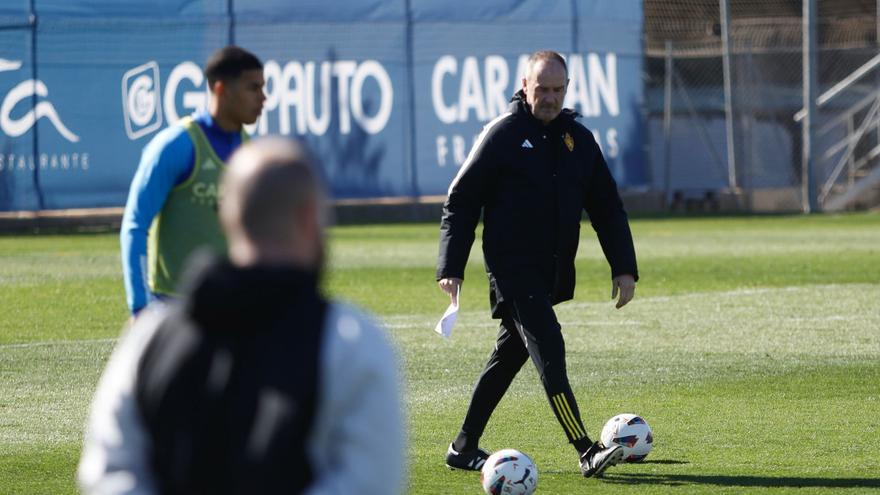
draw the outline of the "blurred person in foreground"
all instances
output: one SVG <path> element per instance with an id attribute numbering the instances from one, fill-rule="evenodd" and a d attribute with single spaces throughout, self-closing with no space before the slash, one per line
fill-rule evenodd
<path id="1" fill-rule="evenodd" d="M 237 46 L 228 46 L 214 52 L 206 62 L 204 72 L 208 90 L 207 107 L 183 118 L 157 134 L 144 148 L 136 173 L 131 184 L 120 231 L 120 240 L 123 274 L 127 302 L 132 319 L 151 301 L 175 296 L 186 259 L 199 247 L 210 247 L 219 255 L 226 251 L 226 243 L 218 217 L 219 182 L 227 160 L 234 150 L 248 138 L 244 125 L 254 123 L 261 113 L 265 99 L 263 65 L 255 55 Z"/>
<path id="2" fill-rule="evenodd" d="M 261 138 L 245 144 L 233 155 L 223 181 L 224 194 L 220 206 L 220 218 L 229 242 L 228 260 L 201 253 L 189 266 L 180 300 L 148 308 L 122 338 L 111 357 L 95 395 L 77 476 L 82 491 L 97 494 L 192 494 L 209 493 L 398 494 L 404 489 L 405 439 L 397 358 L 383 331 L 365 315 L 352 307 L 325 299 L 317 289 L 324 256 L 325 195 L 315 173 L 311 155 L 300 144 L 281 138 Z"/>
<path id="3" fill-rule="evenodd" d="M 564 338 L 552 305 L 572 299 L 575 285 L 575 258 L 579 242 L 582 213 L 586 211 L 611 268 L 612 299 L 619 296 L 615 307 L 621 308 L 633 298 L 638 277 L 634 247 L 627 216 L 611 173 L 591 132 L 575 120 L 578 114 L 562 107 L 568 83 L 566 62 L 556 51 L 539 51 L 530 55 L 521 89 L 514 95 L 508 111 L 486 125 L 450 186 L 442 216 L 437 280 L 441 289 L 456 303 L 476 228 L 482 214 L 484 225 L 482 243 L 486 269 L 489 279 L 492 317 L 501 320 L 495 347 L 477 382 L 460 431 L 447 450 L 446 464 L 453 469 L 479 470 L 490 454 L 478 445 L 489 418 L 523 364 L 530 358 L 538 371 L 550 405 L 569 442 L 578 451 L 580 472 L 586 477 L 603 475 L 604 470 L 622 460 L 621 446 L 605 446 L 589 439 L 567 375 Z"/>

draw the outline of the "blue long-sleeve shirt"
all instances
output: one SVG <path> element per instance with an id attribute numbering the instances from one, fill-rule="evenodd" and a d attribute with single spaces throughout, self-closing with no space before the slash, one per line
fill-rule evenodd
<path id="1" fill-rule="evenodd" d="M 184 181 L 192 172 L 194 167 L 195 147 L 186 130 L 181 125 L 172 125 L 157 134 L 144 149 L 135 175 L 130 187 L 121 226 L 120 239 L 123 273 L 127 303 L 131 313 L 135 314 L 148 304 L 153 296 L 148 288 L 147 247 L 147 234 L 154 217 L 159 213 L 172 189 Z M 237 131 L 229 132 L 219 127 L 207 111 L 193 113 L 193 119 L 198 123 L 218 157 L 225 163 L 231 154 L 241 143 L 241 133 Z"/>

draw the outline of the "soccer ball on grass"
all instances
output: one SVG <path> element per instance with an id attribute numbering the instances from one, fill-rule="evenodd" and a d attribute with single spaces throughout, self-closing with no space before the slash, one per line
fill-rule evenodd
<path id="1" fill-rule="evenodd" d="M 531 495 L 535 491 L 538 479 L 538 472 L 532 460 L 526 455 L 516 449 L 504 449 L 495 452 L 487 459 L 481 471 L 480 481 L 485 493 L 491 495 Z"/>
<path id="2" fill-rule="evenodd" d="M 601 443 L 607 447 L 615 444 L 623 447 L 624 453 L 623 462 L 638 462 L 643 460 L 653 448 L 653 432 L 645 420 L 636 414 L 620 414 L 613 417 L 605 424 L 601 434 Z"/>

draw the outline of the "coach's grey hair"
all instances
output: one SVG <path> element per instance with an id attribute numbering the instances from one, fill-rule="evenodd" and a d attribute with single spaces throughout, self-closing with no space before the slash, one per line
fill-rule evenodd
<path id="1" fill-rule="evenodd" d="M 566 77 L 568 77 L 567 65 L 565 60 L 558 52 L 550 50 L 541 50 L 535 52 L 530 55 L 527 61 L 526 68 L 524 76 L 527 78 L 531 75 L 533 69 L 537 62 L 542 61 L 556 61 L 565 69 Z"/>

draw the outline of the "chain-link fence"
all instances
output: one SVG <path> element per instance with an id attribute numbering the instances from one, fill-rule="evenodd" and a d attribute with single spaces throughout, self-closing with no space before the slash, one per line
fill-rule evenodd
<path id="1" fill-rule="evenodd" d="M 645 0 L 647 102 L 653 187 L 664 192 L 670 208 L 714 208 L 727 191 L 747 202 L 743 207 L 760 210 L 794 210 L 802 205 L 802 125 L 793 118 L 803 107 L 802 2 L 778 0 Z M 822 107 L 816 125 L 817 174 L 820 189 L 840 167 L 836 181 L 853 181 L 860 162 L 875 161 L 880 151 L 876 122 L 880 109 L 872 105 L 880 71 L 875 70 L 842 92 L 843 96 Z M 818 0 L 819 93 L 833 87 L 877 55 L 877 2 L 852 0 Z M 728 10 L 728 56 L 725 60 L 723 11 Z M 725 88 L 725 62 L 729 68 L 729 88 Z"/>

